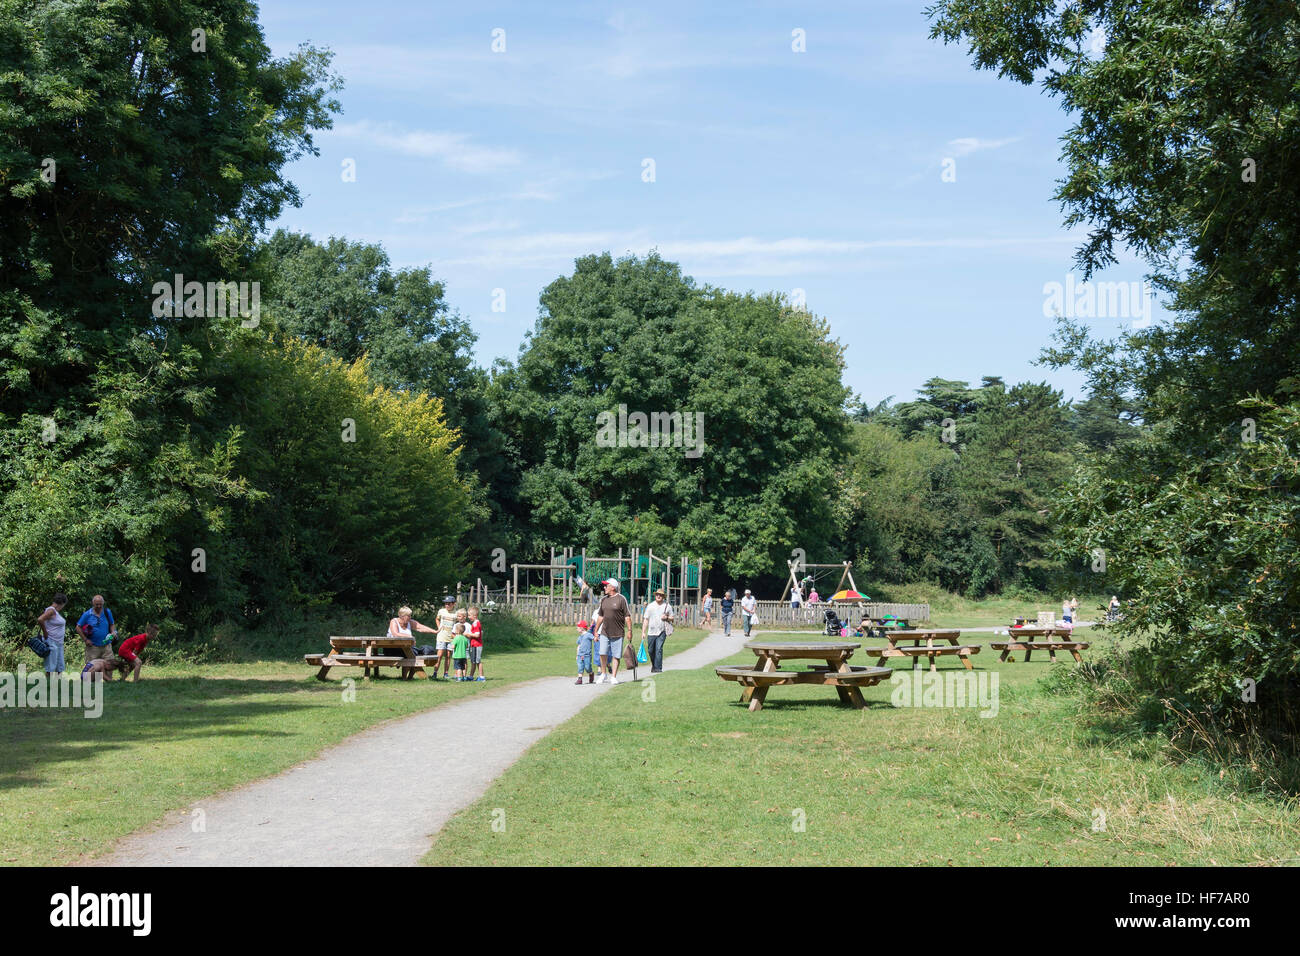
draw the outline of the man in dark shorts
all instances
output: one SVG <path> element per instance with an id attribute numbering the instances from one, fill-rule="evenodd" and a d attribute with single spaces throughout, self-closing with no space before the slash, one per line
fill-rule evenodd
<path id="1" fill-rule="evenodd" d="M 599 635 L 599 648 L 602 672 L 596 683 L 618 684 L 617 673 L 623 649 L 623 644 L 631 614 L 626 600 L 619 592 L 620 585 L 617 580 L 609 579 L 602 582 L 604 596 L 601 601 L 591 628 Z"/>

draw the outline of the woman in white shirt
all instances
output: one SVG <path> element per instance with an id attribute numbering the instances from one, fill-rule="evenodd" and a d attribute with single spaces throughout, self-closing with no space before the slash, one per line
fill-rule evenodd
<path id="1" fill-rule="evenodd" d="M 399 608 L 398 615 L 390 620 L 388 631 L 388 636 L 396 638 L 412 638 L 412 624 L 418 632 L 436 633 L 436 629 L 424 625 L 412 618 L 412 608 L 404 606 Z M 403 645 L 400 649 L 403 654 L 408 653 L 408 648 Z M 409 652 L 414 653 L 413 646 Z"/>
<path id="2" fill-rule="evenodd" d="M 45 659 L 45 672 L 61 675 L 65 668 L 65 644 L 66 620 L 60 613 L 67 601 L 66 595 L 57 592 L 53 597 L 52 604 L 38 617 L 37 622 L 51 651 Z"/>

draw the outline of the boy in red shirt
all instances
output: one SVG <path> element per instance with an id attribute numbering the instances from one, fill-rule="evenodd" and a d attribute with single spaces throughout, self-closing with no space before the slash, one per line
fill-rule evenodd
<path id="1" fill-rule="evenodd" d="M 122 642 L 116 655 L 129 667 L 133 668 L 134 674 L 133 680 L 138 683 L 142 665 L 142 661 L 138 655 L 157 634 L 159 629 L 153 624 L 148 624 L 144 633 L 138 634 Z"/>
<path id="2" fill-rule="evenodd" d="M 469 680 L 486 681 L 483 673 L 482 654 L 483 647 L 482 636 L 482 626 L 479 620 L 479 608 L 471 606 L 468 610 L 469 625 L 468 630 L 470 636 L 469 645 Z M 477 677 L 474 676 L 477 670 Z"/>

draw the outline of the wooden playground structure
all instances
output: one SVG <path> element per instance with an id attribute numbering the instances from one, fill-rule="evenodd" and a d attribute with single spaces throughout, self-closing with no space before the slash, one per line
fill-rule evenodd
<path id="1" fill-rule="evenodd" d="M 591 620 L 601 595 L 599 581 L 616 578 L 638 625 L 642 608 L 653 599 L 654 591 L 660 588 L 677 611 L 677 624 L 691 627 L 699 621 L 704 579 L 703 560 L 655 553 L 653 549 L 620 548 L 616 555 L 590 555 L 585 548 L 551 548 L 548 563 L 512 563 L 504 588 L 488 588 L 481 579 L 467 588 L 457 585 L 457 603 L 506 606 L 543 624 L 574 624 L 581 619 Z M 818 629 L 831 595 L 845 584 L 856 591 L 851 562 L 817 563 L 787 561 L 789 576 L 779 600 L 758 599 L 757 612 L 764 630 L 787 628 L 798 630 Z M 801 608 L 791 608 L 788 596 L 798 574 L 808 570 L 840 569 L 837 586 L 816 605 L 808 604 L 806 592 Z M 908 621 L 929 621 L 929 605 L 857 601 L 836 603 L 836 608 L 852 607 L 852 612 L 878 618 L 890 614 Z M 713 619 L 715 627 L 720 619 L 721 590 L 714 595 Z"/>
<path id="2" fill-rule="evenodd" d="M 668 602 L 678 609 L 678 624 L 688 625 L 693 622 L 700 604 L 704 571 L 701 560 L 683 556 L 656 554 L 653 549 L 620 548 L 615 556 L 588 555 L 586 548 L 550 548 L 549 563 L 512 563 L 505 589 L 487 589 L 480 580 L 469 590 L 469 600 L 482 605 L 492 601 L 511 607 L 543 623 L 572 624 L 583 618 L 590 619 L 601 596 L 599 581 L 611 578 L 620 581 L 620 589 L 639 622 L 639 609 L 651 600 L 656 590 L 663 589 Z"/>

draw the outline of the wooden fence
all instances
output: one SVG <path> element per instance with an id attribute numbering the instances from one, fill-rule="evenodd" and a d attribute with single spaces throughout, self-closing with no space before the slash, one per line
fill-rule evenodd
<path id="1" fill-rule="evenodd" d="M 596 612 L 595 603 L 552 599 L 547 595 L 511 594 L 508 602 L 498 601 L 499 606 L 507 606 L 517 613 L 543 624 L 574 625 L 580 620 L 590 620 Z M 771 600 L 758 600 L 756 609 L 761 629 L 821 629 L 827 604 L 808 605 L 795 609 L 786 602 Z M 876 618 L 889 614 L 913 623 L 929 621 L 930 609 L 929 604 L 913 604 L 865 602 L 861 604 L 840 603 L 833 606 L 841 619 L 856 624 L 863 614 Z M 700 616 L 699 606 L 676 607 L 678 626 L 696 626 Z M 720 599 L 715 596 L 713 607 L 713 625 L 718 626 L 721 620 Z M 644 602 L 632 608 L 634 624 L 639 625 Z M 736 601 L 734 627 L 741 623 L 739 601 Z"/>

